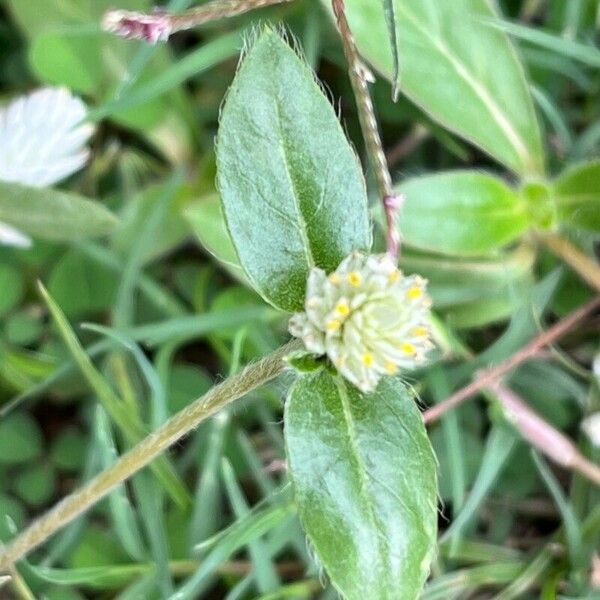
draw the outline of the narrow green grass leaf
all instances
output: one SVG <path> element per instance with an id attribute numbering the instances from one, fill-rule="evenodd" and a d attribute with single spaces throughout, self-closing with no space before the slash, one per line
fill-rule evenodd
<path id="1" fill-rule="evenodd" d="M 88 116 L 88 120 L 97 121 L 109 117 L 115 113 L 126 110 L 131 110 L 176 88 L 191 78 L 196 76 L 235 56 L 239 51 L 242 44 L 242 35 L 238 32 L 222 35 L 211 41 L 201 44 L 199 48 L 182 57 L 167 68 L 147 81 L 130 88 L 119 96 L 92 110 Z"/>
<path id="2" fill-rule="evenodd" d="M 248 548 L 251 560 L 253 564 L 253 569 L 258 591 L 262 594 L 270 592 L 278 588 L 282 584 L 269 554 L 266 550 L 264 540 L 257 538 L 248 544 Z M 229 501 L 235 514 L 236 518 L 240 519 L 250 514 L 250 510 L 239 485 L 236 479 L 235 473 L 227 459 L 223 458 L 221 464 L 222 476 Z"/>
<path id="3" fill-rule="evenodd" d="M 237 551 L 262 536 L 288 518 L 294 513 L 294 507 L 291 502 L 283 500 L 267 508 L 253 508 L 247 515 L 236 521 L 228 528 L 196 548 L 197 551 L 210 550 L 203 560 L 200 567 L 177 591 L 169 600 L 191 600 L 197 597 L 196 591 L 218 566 Z"/>
<path id="4" fill-rule="evenodd" d="M 400 50 L 398 39 L 399 33 L 398 34 L 399 27 L 397 21 L 399 18 L 395 4 L 396 0 L 382 0 L 384 8 L 390 43 L 393 64 L 392 87 L 392 94 L 394 101 L 398 99 L 400 84 L 400 65 L 401 61 Z"/>
<path id="5" fill-rule="evenodd" d="M 59 331 L 75 362 L 111 418 L 123 433 L 130 443 L 134 444 L 146 435 L 143 425 L 136 416 L 131 414 L 106 381 L 94 366 L 82 347 L 61 310 L 49 295 L 41 283 L 39 283 L 40 292 L 58 327 Z M 166 457 L 162 456 L 150 465 L 173 500 L 182 506 L 187 506 L 190 501 L 190 496 L 185 486 Z"/>
<path id="6" fill-rule="evenodd" d="M 581 525 L 570 503 L 563 492 L 559 483 L 546 463 L 537 452 L 532 450 L 532 455 L 536 466 L 544 483 L 548 489 L 561 514 L 569 553 L 570 559 L 575 566 L 580 568 L 585 566 L 587 558 L 584 552 Z"/>
<path id="7" fill-rule="evenodd" d="M 119 485 L 108 497 L 109 508 L 114 524 L 114 529 L 124 549 L 133 560 L 140 561 L 146 556 L 146 551 L 139 528 L 137 517 L 126 493 L 124 485 Z M 95 417 L 94 421 L 96 434 L 99 444 L 99 459 L 104 470 L 114 463 L 117 458 L 117 451 L 110 427 L 110 423 L 104 409 L 99 405 L 95 412 Z"/>
<path id="8" fill-rule="evenodd" d="M 480 508 L 506 464 L 516 444 L 517 439 L 515 435 L 509 428 L 502 425 L 495 425 L 488 436 L 479 472 L 469 495 L 462 509 L 455 518 L 451 525 L 444 533 L 440 541 L 451 540 L 456 544 L 458 539 L 465 529 L 477 516 Z"/>
<path id="9" fill-rule="evenodd" d="M 520 24 L 498 19 L 489 19 L 484 22 L 491 27 L 505 32 L 524 41 L 534 44 L 551 52 L 555 52 L 571 58 L 591 67 L 596 68 L 600 68 L 600 50 L 594 46 L 584 44 L 549 32 L 539 27 L 535 28 Z"/>

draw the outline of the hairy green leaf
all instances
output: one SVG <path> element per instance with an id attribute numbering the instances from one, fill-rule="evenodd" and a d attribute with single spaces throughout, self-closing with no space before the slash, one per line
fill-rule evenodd
<path id="1" fill-rule="evenodd" d="M 495 177 L 474 171 L 451 171 L 408 180 L 397 189 L 406 197 L 400 221 L 403 238 L 409 245 L 441 253 L 468 256 L 486 254 L 518 238 L 529 227 L 530 221 L 525 204 L 513 190 Z"/>
<path id="2" fill-rule="evenodd" d="M 353 250 L 370 248 L 370 233 L 365 186 L 358 160 L 346 138 L 332 106 L 317 84 L 309 68 L 276 32 L 267 29 L 250 49 L 237 74 L 223 109 L 217 145 L 218 182 L 228 227 L 240 261 L 250 279 L 264 298 L 279 308 L 292 311 L 302 308 L 308 271 L 315 265 L 331 271 Z"/>
<path id="3" fill-rule="evenodd" d="M 349 600 L 376 598 L 383 600 L 417 599 L 427 576 L 435 545 L 437 517 L 436 500 L 437 487 L 435 459 L 418 409 L 406 386 L 397 379 L 383 379 L 375 393 L 363 394 L 340 378 L 323 370 L 315 374 L 300 377 L 290 393 L 285 412 L 285 429 L 288 459 L 300 517 L 319 558 L 338 590 Z"/>

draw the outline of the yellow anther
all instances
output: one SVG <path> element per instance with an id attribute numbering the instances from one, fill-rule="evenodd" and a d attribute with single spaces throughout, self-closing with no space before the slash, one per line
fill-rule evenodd
<path id="1" fill-rule="evenodd" d="M 389 361 L 385 363 L 385 368 L 388 374 L 393 375 L 398 371 L 398 366 L 394 363 L 390 361 Z"/>
<path id="2" fill-rule="evenodd" d="M 362 280 L 360 273 L 356 272 L 352 272 L 347 275 L 348 282 L 349 284 L 353 286 L 358 286 L 361 284 Z"/>
<path id="3" fill-rule="evenodd" d="M 327 323 L 326 327 L 328 331 L 334 331 L 338 330 L 341 326 L 341 322 L 337 319 L 332 319 Z"/>
<path id="4" fill-rule="evenodd" d="M 412 300 L 420 298 L 423 294 L 423 290 L 419 287 L 415 286 L 408 289 L 407 293 L 407 297 Z"/>
<path id="5" fill-rule="evenodd" d="M 365 353 L 362 358 L 362 362 L 364 366 L 369 367 L 373 366 L 374 360 L 373 355 L 370 353 Z"/>
<path id="6" fill-rule="evenodd" d="M 336 311 L 339 315 L 343 316 L 347 316 L 350 312 L 350 308 L 348 304 L 347 303 L 342 301 L 338 303 L 336 307 Z"/>
<path id="7" fill-rule="evenodd" d="M 330 283 L 337 285 L 341 282 L 341 279 L 339 275 L 335 273 L 334 273 L 330 275 L 328 279 L 329 279 Z"/>
<path id="8" fill-rule="evenodd" d="M 417 337 L 424 337 L 428 335 L 429 331 L 427 327 L 421 326 L 417 326 L 412 330 L 412 334 Z"/>
<path id="9" fill-rule="evenodd" d="M 416 350 L 415 346 L 409 342 L 403 342 L 400 347 L 402 351 L 406 354 L 413 354 L 417 351 Z"/>
<path id="10" fill-rule="evenodd" d="M 401 275 L 399 270 L 393 270 L 395 271 L 390 272 L 388 276 L 388 279 L 390 283 L 395 283 L 399 280 Z"/>

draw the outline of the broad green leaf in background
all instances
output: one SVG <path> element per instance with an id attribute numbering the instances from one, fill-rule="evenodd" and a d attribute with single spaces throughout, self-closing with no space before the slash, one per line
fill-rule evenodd
<path id="1" fill-rule="evenodd" d="M 512 287 L 521 285 L 524 278 L 531 276 L 531 270 L 535 260 L 535 251 L 531 246 L 523 244 L 513 251 L 489 258 L 479 259 L 466 259 L 451 257 L 429 256 L 421 256 L 408 252 L 403 252 L 400 261 L 401 268 L 408 273 L 418 273 L 428 279 L 428 289 L 437 311 L 502 293 L 509 297 Z"/>
<path id="2" fill-rule="evenodd" d="M 522 175 L 541 174 L 544 168 L 544 157 L 539 127 L 522 66 L 506 34 L 490 27 L 488 19 L 498 17 L 488 0 L 419 0 L 387 0 L 393 3 L 399 52 L 402 57 L 401 91 L 433 118 L 444 126 L 474 143 L 512 170 Z M 393 63 L 383 3 L 370 0 L 347 0 L 347 14 L 361 53 L 388 78 L 393 78 Z"/>
<path id="3" fill-rule="evenodd" d="M 109 233 L 117 223 L 116 217 L 99 203 L 91 201 L 80 196 L 51 189 L 41 189 L 0 182 L 0 220 L 34 237 L 58 241 L 72 241 L 99 236 Z"/>
<path id="4" fill-rule="evenodd" d="M 367 250 L 371 244 L 365 185 L 359 162 L 345 136 L 334 109 L 319 87 L 310 69 L 276 32 L 267 29 L 250 49 L 239 70 L 223 108 L 217 144 L 218 183 L 229 230 L 242 266 L 257 289 L 269 302 L 285 310 L 298 310 L 303 306 L 308 270 L 315 265 L 331 271 L 353 250 Z"/>
<path id="5" fill-rule="evenodd" d="M 288 460 L 300 517 L 308 536 L 333 583 L 347 600 L 377 598 L 383 600 L 405 600 L 417 598 L 427 577 L 435 546 L 437 518 L 436 462 L 419 412 L 412 396 L 401 380 L 389 378 L 382 380 L 376 392 L 367 395 L 323 369 L 320 373 L 300 377 L 292 389 L 285 409 L 285 430 Z"/>
<path id="6" fill-rule="evenodd" d="M 184 216 L 190 225 L 193 232 L 204 247 L 237 279 L 245 283 L 247 282 L 225 223 L 221 208 L 221 201 L 217 194 L 196 202 L 185 209 Z"/>
<path id="7" fill-rule="evenodd" d="M 554 183 L 553 195 L 555 200 L 559 220 L 565 224 L 596 232 L 600 231 L 600 160 L 594 160 L 587 163 L 579 164 L 574 166 L 561 174 Z"/>
<path id="8" fill-rule="evenodd" d="M 526 206 L 517 193 L 495 177 L 474 171 L 452 171 L 407 180 L 398 189 L 406 197 L 400 220 L 403 239 L 408 245 L 445 254 L 469 256 L 487 254 L 516 239 L 529 228 L 530 221 Z"/>

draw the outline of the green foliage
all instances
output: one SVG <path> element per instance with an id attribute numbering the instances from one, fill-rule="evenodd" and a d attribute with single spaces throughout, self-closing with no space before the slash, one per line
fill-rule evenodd
<path id="1" fill-rule="evenodd" d="M 560 175 L 554 183 L 554 196 L 560 220 L 566 225 L 594 232 L 600 231 L 600 160 L 587 163 L 575 165 Z"/>
<path id="2" fill-rule="evenodd" d="M 441 600 L 471 598 L 595 598 L 590 576 L 600 537 L 598 487 L 584 475 L 536 456 L 491 390 L 484 390 L 424 428 L 421 413 L 478 378 L 480 371 L 507 359 L 553 323 L 592 298 L 600 227 L 600 117 L 596 3 L 516 0 L 344 0 L 364 66 L 374 69 L 375 81 L 368 84 L 395 188 L 407 197 L 397 216 L 402 235 L 401 270 L 426 277 L 433 306 L 436 347 L 419 369 L 384 379 L 375 394 L 365 395 L 340 379 L 327 358 L 299 350 L 287 356 L 286 374 L 221 411 L 26 557 L 13 584 L 0 571 L 0 597 L 78 600 L 88 597 L 250 600 L 372 598 Z M 219 383 L 287 342 L 288 313 L 303 308 L 307 270 L 314 264 L 330 272 L 351 250 L 385 253 L 385 223 L 337 28 L 324 17 L 332 2 L 299 0 L 208 23 L 153 46 L 103 33 L 99 24 L 107 9 L 151 10 L 150 0 L 5 0 L 0 11 L 0 108 L 30 90 L 55 83 L 84 99 L 95 130 L 86 167 L 51 190 L 0 183 L 0 239 L 8 224 L 33 238 L 30 249 L 0 245 L 0 540 L 6 543 L 46 510 L 109 467 L 134 444 Z M 600 458 L 581 423 L 600 408 L 596 319 L 592 317 L 509 373 L 503 383 L 597 465 Z M 552 254 L 543 246 L 551 231 L 592 260 L 576 262 Z M 193 0 L 170 0 L 164 8 L 177 11 L 194 6 Z M 0 140 L 0 175 L 10 163 Z M 39 297 L 38 280 L 52 297 Z"/>
<path id="3" fill-rule="evenodd" d="M 541 174 L 544 168 L 544 155 L 539 128 L 522 67 L 506 35 L 491 28 L 486 22 L 495 14 L 488 0 L 456 0 L 452 2 L 393 0 L 397 42 L 402 62 L 401 91 L 437 121 L 483 149 L 506 166 L 522 175 Z M 388 41 L 383 3 L 369 0 L 347 0 L 348 18 L 356 37 L 359 48 L 370 62 L 387 77 L 392 77 L 392 55 Z"/>
<path id="4" fill-rule="evenodd" d="M 0 182 L 0 220 L 30 235 L 49 240 L 64 241 L 74 241 L 104 235 L 112 231 L 117 223 L 116 217 L 100 204 L 76 195 L 55 190 L 32 188 L 20 185 Z"/>
<path id="5" fill-rule="evenodd" d="M 436 501 L 437 489 L 435 460 L 418 410 L 405 385 L 394 379 L 382 380 L 376 392 L 366 396 L 337 376 L 322 372 L 301 377 L 292 389 L 286 405 L 285 429 L 288 458 L 300 516 L 310 541 L 336 587 L 349 600 L 373 596 L 380 598 L 408 599 L 416 598 L 427 576 L 433 555 L 436 531 Z"/>
<path id="6" fill-rule="evenodd" d="M 33 419 L 24 414 L 16 414 L 0 421 L 0 464 L 7 464 L 11 465 L 15 464 L 26 463 L 39 457 L 42 452 L 42 433 L 39 427 Z"/>
<path id="7" fill-rule="evenodd" d="M 406 198 L 403 208 L 401 228 L 405 241 L 412 246 L 446 254 L 467 256 L 487 254 L 517 239 L 526 231 L 530 224 L 526 206 L 515 192 L 496 178 L 476 172 L 457 171 L 406 180 L 398 189 Z"/>
<path id="8" fill-rule="evenodd" d="M 261 295 L 277 307 L 290 311 L 299 310 L 303 304 L 308 269 L 316 265 L 330 272 L 353 250 L 370 248 L 370 237 L 365 186 L 358 161 L 342 130 L 333 108 L 317 84 L 311 71 L 277 33 L 267 30 L 254 43 L 246 55 L 229 92 L 222 114 L 217 143 L 218 183 L 228 227 L 241 264 Z"/>

